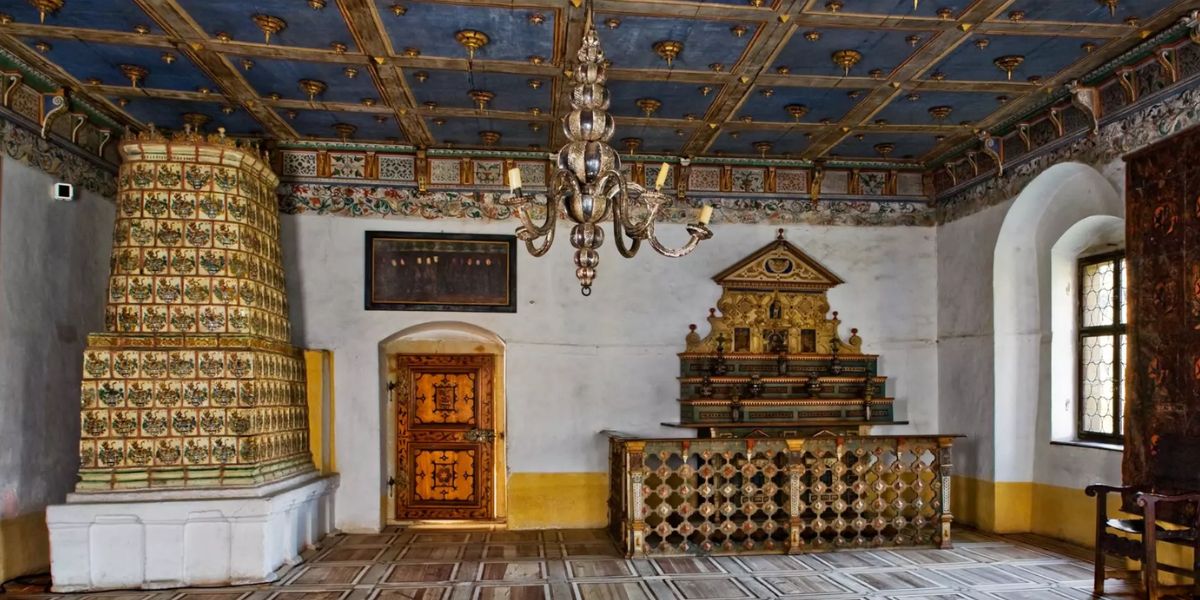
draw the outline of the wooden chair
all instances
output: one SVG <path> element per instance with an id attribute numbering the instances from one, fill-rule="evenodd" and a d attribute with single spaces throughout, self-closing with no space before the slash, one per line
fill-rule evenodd
<path id="1" fill-rule="evenodd" d="M 1159 570 L 1188 577 L 1193 580 L 1193 595 L 1200 596 L 1200 504 L 1200 493 L 1170 494 L 1154 493 L 1130 486 L 1113 486 L 1095 484 L 1085 487 L 1086 494 L 1097 498 L 1095 555 L 1094 560 L 1094 595 L 1104 594 L 1105 568 L 1105 556 L 1110 555 L 1140 561 L 1142 565 L 1142 578 L 1147 597 L 1151 600 L 1159 599 L 1159 587 L 1157 575 Z M 1135 501 L 1142 510 L 1142 518 L 1109 518 L 1107 512 L 1107 497 L 1109 493 L 1134 494 Z M 1160 541 L 1193 548 L 1193 564 L 1188 568 L 1159 563 L 1157 559 L 1157 544 Z M 1179 527 L 1164 527 L 1157 517 L 1162 511 L 1162 504 L 1186 503 L 1184 514 L 1188 515 L 1190 523 Z"/>

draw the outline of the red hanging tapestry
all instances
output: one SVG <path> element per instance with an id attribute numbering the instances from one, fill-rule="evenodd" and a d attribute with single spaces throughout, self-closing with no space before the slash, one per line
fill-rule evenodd
<path id="1" fill-rule="evenodd" d="M 1127 157 L 1127 256 L 1130 281 L 1129 294 L 1130 336 L 1123 483 L 1163 490 L 1200 490 L 1200 429 L 1200 129 L 1192 129 Z"/>

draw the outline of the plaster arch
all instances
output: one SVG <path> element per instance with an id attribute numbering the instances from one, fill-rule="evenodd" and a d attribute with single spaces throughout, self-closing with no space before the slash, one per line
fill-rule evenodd
<path id="1" fill-rule="evenodd" d="M 1124 199 L 1102 174 L 1091 166 L 1074 162 L 1055 165 L 1030 182 L 1013 202 L 1001 227 L 994 252 L 993 271 L 994 416 L 995 462 L 994 480 L 998 482 L 1034 482 L 1039 408 L 1050 401 L 1051 301 L 1051 259 L 1053 246 L 1076 225 L 1092 217 L 1103 216 L 1120 219 L 1124 213 Z"/>
<path id="2" fill-rule="evenodd" d="M 506 369 L 505 361 L 506 343 L 502 337 L 488 329 L 469 323 L 458 321 L 435 321 L 409 326 L 379 341 L 380 388 L 379 405 L 380 417 L 387 426 L 380 428 L 384 433 L 381 445 L 383 471 L 380 475 L 381 497 L 381 520 L 386 523 L 396 523 L 395 497 L 389 482 L 396 472 L 396 404 L 390 401 L 389 381 L 393 380 L 392 357 L 401 354 L 486 354 L 494 356 L 495 370 L 493 394 L 495 420 L 491 427 L 496 435 L 495 440 L 493 474 L 494 521 L 503 521 L 507 514 L 507 484 Z"/>

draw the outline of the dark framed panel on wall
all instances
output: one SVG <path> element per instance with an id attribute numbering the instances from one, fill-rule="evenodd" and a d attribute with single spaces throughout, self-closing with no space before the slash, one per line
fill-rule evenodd
<path id="1" fill-rule="evenodd" d="M 365 309 L 370 310 L 458 311 L 483 312 L 516 312 L 516 237 L 511 235 L 454 234 L 382 231 L 367 231 L 365 241 Z"/>

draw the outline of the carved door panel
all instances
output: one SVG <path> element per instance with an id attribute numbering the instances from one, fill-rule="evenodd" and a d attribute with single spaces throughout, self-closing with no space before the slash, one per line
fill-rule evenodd
<path id="1" fill-rule="evenodd" d="M 396 404 L 396 518 L 401 519 L 485 519 L 493 517 L 494 409 L 494 358 L 489 355 L 398 355 L 394 367 L 398 379 L 393 398 Z"/>

